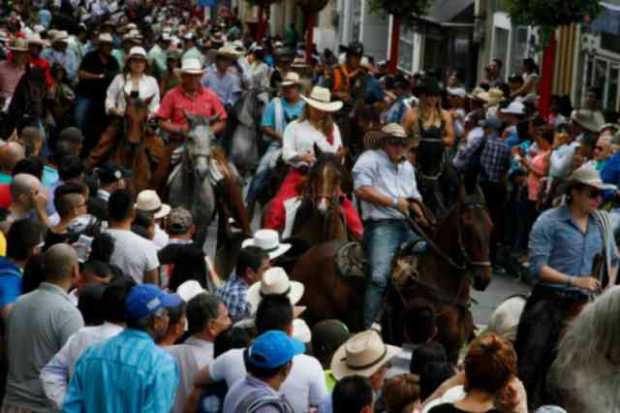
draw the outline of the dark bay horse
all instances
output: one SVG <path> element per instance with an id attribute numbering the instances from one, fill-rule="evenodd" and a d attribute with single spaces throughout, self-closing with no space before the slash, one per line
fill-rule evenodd
<path id="1" fill-rule="evenodd" d="M 440 221 L 435 230 L 427 236 L 429 252 L 419 257 L 415 257 L 407 246 L 403 247 L 395 257 L 390 291 L 387 296 L 383 323 L 383 334 L 388 342 L 402 344 L 403 313 L 408 304 L 414 300 L 421 299 L 431 303 L 436 311 L 438 330 L 437 340 L 444 345 L 451 360 L 456 361 L 459 351 L 464 343 L 473 338 L 475 328 L 470 310 L 470 287 L 480 290 L 485 290 L 491 279 L 491 266 L 489 258 L 490 235 L 493 226 L 481 195 L 465 195 L 462 189 L 458 201 Z M 418 232 L 423 230 L 418 227 Z"/>

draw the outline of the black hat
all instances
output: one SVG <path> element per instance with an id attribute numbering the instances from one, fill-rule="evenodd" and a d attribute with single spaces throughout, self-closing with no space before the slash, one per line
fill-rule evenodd
<path id="1" fill-rule="evenodd" d="M 429 76 L 425 76 L 418 81 L 414 90 L 414 94 L 418 96 L 423 94 L 430 95 L 436 95 L 441 94 L 441 89 L 437 80 L 433 77 Z"/>
<path id="2" fill-rule="evenodd" d="M 351 42 L 348 46 L 344 47 L 343 48 L 347 55 L 359 56 L 359 57 L 363 56 L 364 52 L 364 47 L 362 43 L 358 42 Z"/>
<path id="3" fill-rule="evenodd" d="M 99 179 L 102 184 L 108 184 L 113 183 L 123 178 L 131 176 L 130 172 L 119 167 L 114 163 L 108 163 L 103 165 L 97 169 L 97 175 Z"/>

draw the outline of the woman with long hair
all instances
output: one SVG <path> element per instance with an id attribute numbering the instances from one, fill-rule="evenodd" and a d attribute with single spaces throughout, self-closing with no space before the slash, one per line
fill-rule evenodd
<path id="1" fill-rule="evenodd" d="M 570 324 L 559 343 L 558 355 L 550 370 L 547 381 L 558 404 L 562 405 L 569 413 L 594 412 L 620 412 L 620 331 L 620 287 L 613 286 L 593 302 L 587 305 L 577 318 Z"/>

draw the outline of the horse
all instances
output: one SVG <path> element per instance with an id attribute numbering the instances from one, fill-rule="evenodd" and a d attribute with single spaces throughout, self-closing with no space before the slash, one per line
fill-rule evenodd
<path id="1" fill-rule="evenodd" d="M 310 246 L 333 240 L 348 240 L 349 236 L 344 216 L 341 209 L 341 205 L 344 196 L 341 192 L 342 172 L 339 164 L 340 160 L 335 155 L 321 154 L 319 159 L 311 169 L 306 180 L 302 186 L 302 194 L 298 200 L 299 206 L 295 215 L 291 233 L 292 238 L 303 240 Z"/>
<path id="2" fill-rule="evenodd" d="M 236 173 L 220 148 L 213 146 L 215 137 L 209 125 L 214 119 L 185 113 L 190 126 L 190 130 L 186 135 L 186 142 L 180 151 L 181 160 L 174 168 L 168 180 L 168 200 L 172 207 L 183 206 L 192 213 L 197 230 L 195 237 L 196 242 L 202 246 L 206 239 L 208 226 L 211 222 L 217 210 L 219 218 L 220 229 L 219 234 L 231 239 L 231 229 L 229 225 L 229 218 L 233 219 L 243 234 L 250 235 L 250 224 L 241 195 L 241 190 Z"/>
<path id="3" fill-rule="evenodd" d="M 118 117 L 112 120 L 111 124 L 104 132 L 99 142 L 89 155 L 88 166 L 93 167 L 111 160 L 115 162 L 118 166 L 133 171 L 133 176 L 130 183 L 131 190 L 138 192 L 148 188 L 160 188 L 168 171 L 168 163 L 165 158 L 167 152 L 163 140 L 157 136 L 147 123 L 150 98 L 144 100 L 125 93 L 126 108 L 124 118 Z"/>
<path id="4" fill-rule="evenodd" d="M 243 93 L 243 94 L 233 107 L 230 121 L 232 126 L 229 138 L 230 145 L 229 150 L 229 155 L 230 159 L 242 176 L 246 175 L 256 167 L 259 161 L 260 121 L 265 104 L 259 96 L 265 92 L 258 89 L 251 89 Z"/>
<path id="5" fill-rule="evenodd" d="M 402 332 L 402 314 L 408 303 L 417 299 L 425 300 L 433 304 L 436 310 L 438 333 L 436 339 L 444 345 L 451 361 L 456 362 L 459 351 L 464 344 L 474 337 L 475 328 L 470 310 L 470 286 L 483 292 L 491 281 L 491 264 L 489 259 L 490 237 L 493 225 L 482 197 L 478 194 L 467 195 L 461 186 L 458 201 L 438 223 L 436 229 L 428 234 L 413 221 L 410 223 L 426 238 L 429 248 L 428 253 L 416 257 L 412 252 L 413 245 L 404 245 L 394 258 L 391 286 L 386 297 L 386 306 L 382 322 L 384 336 L 388 342 L 401 345 L 404 340 Z"/>

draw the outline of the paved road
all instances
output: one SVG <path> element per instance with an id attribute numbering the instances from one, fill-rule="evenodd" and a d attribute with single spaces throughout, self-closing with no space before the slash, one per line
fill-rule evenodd
<path id="1" fill-rule="evenodd" d="M 484 292 L 472 290 L 472 296 L 477 302 L 472 306 L 472 311 L 475 323 L 479 325 L 486 325 L 489 318 L 493 311 L 503 300 L 512 295 L 524 293 L 528 293 L 531 289 L 530 286 L 514 278 L 507 275 L 499 275 L 495 274 L 490 284 Z"/>

